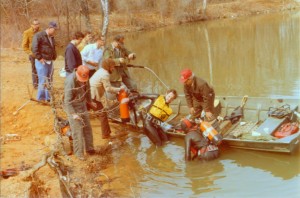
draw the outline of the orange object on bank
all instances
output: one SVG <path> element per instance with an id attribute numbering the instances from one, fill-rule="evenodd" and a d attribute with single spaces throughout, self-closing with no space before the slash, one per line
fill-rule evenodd
<path id="1" fill-rule="evenodd" d="M 129 122 L 130 120 L 129 113 L 129 109 L 128 102 L 122 102 L 123 99 L 128 98 L 128 96 L 125 90 L 121 90 L 118 96 L 118 99 L 120 103 L 120 117 L 123 123 L 124 122 Z"/>

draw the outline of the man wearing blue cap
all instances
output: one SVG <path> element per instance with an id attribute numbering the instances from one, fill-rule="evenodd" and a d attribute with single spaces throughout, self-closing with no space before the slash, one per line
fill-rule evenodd
<path id="1" fill-rule="evenodd" d="M 53 68 L 53 62 L 56 58 L 57 56 L 55 48 L 55 43 L 54 36 L 55 32 L 58 27 L 56 23 L 52 21 L 48 24 L 48 28 L 44 31 L 39 32 L 34 35 L 32 45 L 32 51 L 34 55 L 35 59 L 35 66 L 37 71 L 38 79 L 38 86 L 37 99 L 38 101 L 42 101 L 49 102 L 50 100 L 50 96 L 48 92 L 47 81 L 49 84 L 49 86 L 52 86 Z"/>

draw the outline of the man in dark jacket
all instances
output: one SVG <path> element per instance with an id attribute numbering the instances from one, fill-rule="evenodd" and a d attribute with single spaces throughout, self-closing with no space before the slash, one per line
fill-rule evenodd
<path id="1" fill-rule="evenodd" d="M 39 32 L 34 35 L 32 45 L 32 51 L 34 55 L 35 59 L 35 65 L 37 72 L 39 81 L 38 84 L 37 100 L 42 101 L 50 101 L 50 96 L 48 92 L 47 83 L 48 82 L 50 87 L 52 83 L 53 71 L 53 62 L 56 58 L 56 54 L 54 37 L 53 37 L 56 30 L 58 28 L 56 22 L 50 22 L 47 29 L 44 31 Z"/>
<path id="2" fill-rule="evenodd" d="M 137 85 L 135 81 L 131 78 L 127 65 L 128 64 L 130 60 L 134 60 L 136 58 L 136 54 L 132 52 L 125 48 L 124 43 L 124 36 L 120 35 L 116 35 L 118 36 L 114 37 L 113 42 L 104 50 L 103 59 L 104 60 L 108 58 L 110 58 L 114 60 L 116 65 L 116 68 L 114 72 L 110 75 L 110 80 L 113 86 L 117 86 L 117 87 L 121 85 L 121 81 L 125 84 L 130 91 L 137 91 Z"/>
<path id="3" fill-rule="evenodd" d="M 84 155 L 84 146 L 87 153 L 92 154 L 95 152 L 93 142 L 93 137 L 92 130 L 90 122 L 89 115 L 87 108 L 87 102 L 93 104 L 91 101 L 90 89 L 89 78 L 89 67 L 81 65 L 71 74 L 65 79 L 64 102 L 65 108 L 71 128 L 73 141 L 73 147 L 74 153 L 77 158 L 81 160 L 85 160 Z"/>
<path id="4" fill-rule="evenodd" d="M 213 114 L 214 106 L 214 102 L 215 94 L 213 88 L 209 86 L 209 84 L 203 79 L 195 76 L 191 70 L 189 69 L 185 69 L 181 71 L 181 75 L 180 80 L 184 85 L 184 90 L 185 96 L 190 112 L 190 113 L 193 117 L 194 118 L 200 117 L 201 115 L 202 110 L 204 110 L 206 119 L 209 120 L 213 120 L 214 118 Z"/>
<path id="5" fill-rule="evenodd" d="M 202 160 L 211 160 L 215 159 L 219 157 L 219 150 L 217 146 L 212 143 L 209 139 L 204 137 L 198 126 L 193 122 L 187 119 L 183 119 L 181 122 L 181 128 L 187 133 L 185 137 L 185 159 L 186 161 L 190 161 L 195 159 Z"/>
<path id="6" fill-rule="evenodd" d="M 79 32 L 75 32 L 71 41 L 68 45 L 65 52 L 65 71 L 67 72 L 67 76 L 72 73 L 74 69 L 75 69 L 80 65 L 82 65 L 82 60 L 80 52 L 77 48 L 77 45 L 80 43 L 84 36 L 83 33 L 78 31 Z"/>

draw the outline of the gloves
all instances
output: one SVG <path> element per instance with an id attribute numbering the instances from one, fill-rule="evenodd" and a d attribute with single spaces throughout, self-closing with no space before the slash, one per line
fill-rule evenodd
<path id="1" fill-rule="evenodd" d="M 134 53 L 132 53 L 128 55 L 128 59 L 134 60 L 136 58 L 136 54 Z"/>
<path id="2" fill-rule="evenodd" d="M 123 90 L 127 93 L 131 92 L 130 91 L 126 86 L 126 84 L 125 86 L 124 84 L 120 86 L 120 91 Z"/>
<path id="3" fill-rule="evenodd" d="M 125 63 L 125 59 L 123 58 L 119 58 L 120 63 Z"/>

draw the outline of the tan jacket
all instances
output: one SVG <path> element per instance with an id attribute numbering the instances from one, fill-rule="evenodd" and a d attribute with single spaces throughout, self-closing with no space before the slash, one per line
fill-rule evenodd
<path id="1" fill-rule="evenodd" d="M 120 88 L 113 87 L 111 84 L 109 79 L 110 75 L 108 71 L 102 68 L 96 71 L 96 72 L 90 79 L 91 98 L 96 100 L 100 102 L 104 102 L 103 95 L 104 97 L 105 92 L 116 93 L 120 92 Z"/>
<path id="2" fill-rule="evenodd" d="M 23 32 L 22 47 L 25 52 L 29 55 L 33 54 L 32 53 L 32 50 L 31 49 L 33 37 L 36 32 L 34 32 L 32 27 L 30 27 L 30 28 L 26 30 Z"/>

